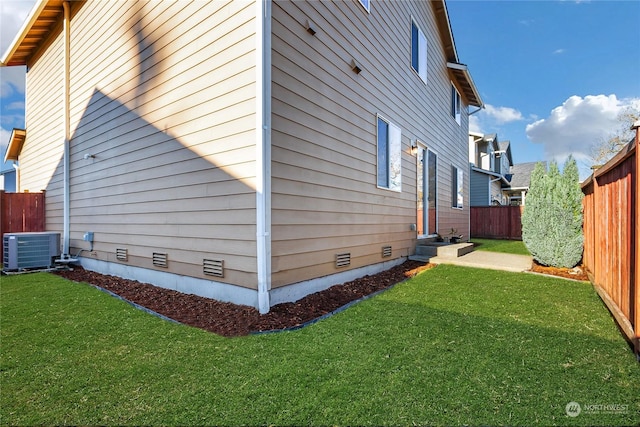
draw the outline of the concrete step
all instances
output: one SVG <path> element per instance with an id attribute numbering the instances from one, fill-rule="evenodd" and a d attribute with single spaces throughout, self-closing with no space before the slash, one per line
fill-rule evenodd
<path id="1" fill-rule="evenodd" d="M 436 256 L 438 253 L 438 248 L 437 246 L 425 245 L 417 245 L 416 248 L 416 255 L 429 256 Z"/>
<path id="2" fill-rule="evenodd" d="M 444 258 L 457 258 L 469 253 L 473 251 L 474 246 L 473 243 L 459 243 L 455 244 L 451 244 L 446 246 L 441 246 L 437 248 L 437 256 Z"/>
<path id="3" fill-rule="evenodd" d="M 417 255 L 412 255 L 407 258 L 412 261 L 416 261 L 420 262 L 429 263 L 432 257 L 431 256 L 423 255 L 419 255 L 415 254 Z"/>

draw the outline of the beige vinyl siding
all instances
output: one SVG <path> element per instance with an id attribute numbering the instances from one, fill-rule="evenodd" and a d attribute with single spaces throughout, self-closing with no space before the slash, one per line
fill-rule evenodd
<path id="1" fill-rule="evenodd" d="M 454 225 L 468 233 L 468 210 L 451 209 L 451 164 L 466 168 L 468 144 L 466 114 L 463 114 L 463 126 L 459 126 L 450 115 L 450 81 L 432 10 L 429 2 L 375 2 L 369 15 L 356 1 L 339 2 L 278 2 L 273 5 L 272 198 L 273 287 L 341 271 L 334 266 L 336 252 L 352 252 L 351 268 L 388 260 L 381 257 L 381 246 L 393 246 L 392 259 L 413 253 L 416 235 L 409 227 L 416 222 L 416 157 L 410 153 L 411 140 L 419 139 L 438 154 L 438 208 L 441 227 Z M 402 191 L 398 193 L 376 187 L 376 121 L 377 113 L 402 129 Z M 428 39 L 428 73 L 426 86 L 411 67 L 411 17 L 416 20 Z M 307 18 L 315 24 L 316 33 L 313 37 L 304 29 Z M 362 73 L 356 74 L 351 69 L 352 58 L 361 65 Z M 468 171 L 465 175 L 465 203 L 468 204 Z"/>
<path id="2" fill-rule="evenodd" d="M 168 253 L 168 267 L 159 270 L 208 279 L 202 272 L 202 259 L 223 259 L 226 277 L 217 280 L 251 288 L 256 288 L 255 139 L 255 4 L 247 1 L 185 2 L 99 2 L 88 1 L 78 11 L 71 24 L 71 235 L 73 251 L 90 248 L 81 238 L 86 231 L 94 231 L 94 251 L 81 255 L 114 262 L 117 247 L 128 249 L 128 265 L 154 269 L 151 260 L 153 252 Z"/>
<path id="3" fill-rule="evenodd" d="M 26 118 L 27 137 L 19 157 L 20 167 L 20 191 L 38 192 L 46 189 L 46 229 L 50 231 L 62 231 L 63 191 L 62 165 L 64 146 L 64 127 L 63 111 L 60 107 L 63 103 L 63 37 L 61 31 L 55 31 L 47 42 L 48 46 L 39 57 L 38 61 L 30 65 L 26 78 L 26 90 L 29 95 L 26 99 Z"/>

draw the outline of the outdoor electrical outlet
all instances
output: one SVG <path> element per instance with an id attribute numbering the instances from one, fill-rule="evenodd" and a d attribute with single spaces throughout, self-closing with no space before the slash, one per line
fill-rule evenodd
<path id="1" fill-rule="evenodd" d="M 86 232 L 83 237 L 83 240 L 89 242 L 93 242 L 94 234 L 93 232 Z"/>

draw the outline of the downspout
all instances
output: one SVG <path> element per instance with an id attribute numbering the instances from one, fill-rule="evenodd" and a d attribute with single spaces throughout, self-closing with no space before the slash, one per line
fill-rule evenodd
<path id="1" fill-rule="evenodd" d="M 12 165 L 16 172 L 16 192 L 20 192 L 20 168 L 18 163 L 14 161 L 12 164 Z"/>
<path id="2" fill-rule="evenodd" d="M 64 76 L 63 91 L 64 139 L 63 166 L 63 240 L 62 259 L 69 258 L 70 250 L 70 109 L 69 105 L 70 91 L 70 78 L 69 80 L 70 69 L 70 6 L 68 1 L 63 1 L 64 16 L 63 21 L 64 52 L 63 54 L 64 68 L 63 72 Z"/>
<path id="3" fill-rule="evenodd" d="M 269 313 L 270 305 L 271 271 L 271 173 L 271 0 L 256 0 L 256 102 L 256 230 L 257 256 L 258 302 L 258 309 L 261 314 Z"/>

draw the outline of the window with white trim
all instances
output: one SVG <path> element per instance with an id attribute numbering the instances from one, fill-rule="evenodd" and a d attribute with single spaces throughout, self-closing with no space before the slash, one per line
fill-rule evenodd
<path id="1" fill-rule="evenodd" d="M 401 131 L 399 127 L 388 121 L 380 116 L 377 116 L 377 186 L 383 188 L 395 191 L 401 191 Z"/>
<path id="2" fill-rule="evenodd" d="M 451 85 L 451 115 L 460 126 L 461 124 L 461 98 L 459 93 L 453 83 Z"/>
<path id="3" fill-rule="evenodd" d="M 426 84 L 427 78 L 427 39 L 425 35 L 412 18 L 411 29 L 411 62 L 412 68 Z"/>
<path id="4" fill-rule="evenodd" d="M 464 178 L 463 170 L 452 165 L 452 207 L 462 209 L 463 207 L 464 196 L 463 193 L 463 176 Z"/>
<path id="5" fill-rule="evenodd" d="M 370 12 L 370 4 L 371 0 L 358 0 L 363 7 L 364 7 L 367 12 Z"/>

